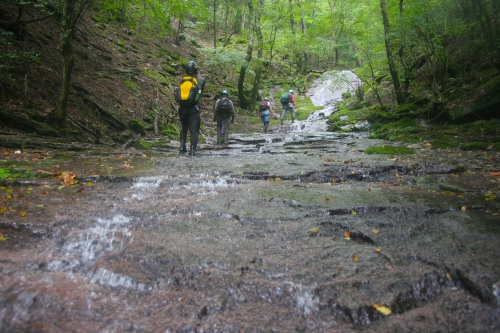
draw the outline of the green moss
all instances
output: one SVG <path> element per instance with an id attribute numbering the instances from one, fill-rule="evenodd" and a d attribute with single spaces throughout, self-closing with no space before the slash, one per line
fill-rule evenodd
<path id="1" fill-rule="evenodd" d="M 498 142 L 494 144 L 492 148 L 494 151 L 500 151 L 500 142 Z"/>
<path id="2" fill-rule="evenodd" d="M 133 91 L 135 92 L 139 92 L 140 91 L 140 87 L 136 84 L 133 82 L 128 80 L 124 80 L 124 84 Z"/>
<path id="3" fill-rule="evenodd" d="M 135 133 L 137 134 L 141 134 L 141 136 L 145 136 L 146 135 L 146 131 L 145 126 L 141 121 L 135 118 L 132 118 L 128 123 L 129 128 Z"/>
<path id="4" fill-rule="evenodd" d="M 455 136 L 447 135 L 439 135 L 433 142 L 432 144 L 434 148 L 446 149 L 453 148 L 458 148 L 461 143 L 465 143 L 464 140 Z"/>
<path id="5" fill-rule="evenodd" d="M 370 147 L 364 151 L 366 152 L 364 153 L 371 154 L 380 154 L 399 155 L 408 155 L 415 154 L 414 150 L 413 149 L 402 146 L 389 146 L 383 145 L 385 146 L 378 146 Z"/>
<path id="6" fill-rule="evenodd" d="M 463 150 L 487 150 L 488 146 L 489 145 L 485 142 L 475 141 L 473 142 L 460 144 L 460 149 Z"/>
<path id="7" fill-rule="evenodd" d="M 154 145 L 150 142 L 148 142 L 141 140 L 140 140 L 135 144 L 135 148 L 139 150 L 150 150 L 153 146 Z"/>

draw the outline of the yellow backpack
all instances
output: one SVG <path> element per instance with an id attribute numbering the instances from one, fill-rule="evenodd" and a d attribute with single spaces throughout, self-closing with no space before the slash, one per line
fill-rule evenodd
<path id="1" fill-rule="evenodd" d="M 181 81 L 178 87 L 174 90 L 174 94 L 175 100 L 180 106 L 185 107 L 191 107 L 197 104 L 201 95 L 201 91 L 198 87 L 198 83 L 196 78 L 192 76 L 184 76 Z"/>

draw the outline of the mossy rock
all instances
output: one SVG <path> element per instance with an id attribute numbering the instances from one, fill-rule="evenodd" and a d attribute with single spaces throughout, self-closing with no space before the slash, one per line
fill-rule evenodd
<path id="1" fill-rule="evenodd" d="M 378 154 L 397 155 L 411 155 L 416 153 L 413 149 L 403 146 L 389 146 L 385 145 L 383 146 L 376 146 L 370 147 L 364 151 L 365 153 L 370 154 Z"/>
<path id="2" fill-rule="evenodd" d="M 172 76 L 173 76 L 177 75 L 177 70 L 173 67 L 167 64 L 166 64 L 162 66 L 162 69 L 167 73 Z"/>
<path id="3" fill-rule="evenodd" d="M 468 143 L 464 143 L 459 146 L 461 150 L 468 151 L 483 150 L 487 150 L 488 146 L 487 142 L 475 141 L 474 142 Z"/>
<path id="4" fill-rule="evenodd" d="M 136 142 L 135 147 L 138 150 L 148 150 L 152 149 L 153 145 L 151 142 L 147 142 L 142 140 L 138 140 L 140 141 Z"/>
<path id="5" fill-rule="evenodd" d="M 128 122 L 128 126 L 134 133 L 139 134 L 142 136 L 146 135 L 146 128 L 144 124 L 139 120 L 135 118 L 133 118 Z"/>
<path id="6" fill-rule="evenodd" d="M 465 143 L 463 139 L 456 136 L 448 135 L 440 135 L 432 142 L 432 146 L 435 148 L 442 149 L 457 148 L 461 145 L 459 144 Z"/>

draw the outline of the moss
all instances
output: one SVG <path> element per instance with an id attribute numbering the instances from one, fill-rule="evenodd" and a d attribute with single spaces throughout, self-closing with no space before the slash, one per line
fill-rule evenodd
<path id="1" fill-rule="evenodd" d="M 364 151 L 366 152 L 364 153 L 371 154 L 380 154 L 399 155 L 408 155 L 415 154 L 415 152 L 413 149 L 402 146 L 389 146 L 383 145 L 385 146 L 378 146 L 370 147 Z"/>
<path id="2" fill-rule="evenodd" d="M 140 91 L 140 87 L 136 84 L 133 82 L 128 80 L 124 80 L 124 84 L 133 91 L 135 92 L 139 92 Z"/>
<path id="3" fill-rule="evenodd" d="M 141 140 L 140 140 L 135 144 L 135 148 L 139 150 L 150 150 L 153 146 L 154 145 L 150 142 L 148 142 Z"/>
<path id="4" fill-rule="evenodd" d="M 137 134 L 141 134 L 141 136 L 145 136 L 146 135 L 146 131 L 145 126 L 142 122 L 135 118 L 132 118 L 128 123 L 129 128 L 135 133 Z"/>
<path id="5" fill-rule="evenodd" d="M 460 149 L 463 150 L 487 150 L 488 146 L 488 145 L 486 142 L 476 141 L 473 142 L 460 144 Z"/>
<path id="6" fill-rule="evenodd" d="M 496 143 L 492 146 L 493 151 L 500 151 L 500 142 L 498 142 Z"/>
<path id="7" fill-rule="evenodd" d="M 461 143 L 465 143 L 462 139 L 455 136 L 447 135 L 439 135 L 433 142 L 432 144 L 434 148 L 446 149 L 453 148 L 458 148 Z"/>

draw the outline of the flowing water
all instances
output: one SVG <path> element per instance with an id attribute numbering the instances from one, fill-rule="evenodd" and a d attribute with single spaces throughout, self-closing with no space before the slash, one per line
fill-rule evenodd
<path id="1" fill-rule="evenodd" d="M 500 277 L 499 261 L 500 209 L 498 194 L 499 178 L 488 174 L 499 169 L 500 155 L 489 152 L 482 153 L 439 151 L 422 144 L 417 155 L 398 157 L 363 154 L 366 147 L 385 144 L 356 133 L 345 134 L 325 132 L 323 116 L 334 111 L 334 104 L 349 86 L 340 86 L 330 77 L 310 91 L 313 102 L 327 107 L 303 122 L 289 123 L 269 134 L 231 135 L 229 147 L 201 146 L 197 157 L 179 156 L 175 145 L 157 150 L 157 156 L 150 157 L 130 151 L 84 152 L 59 165 L 59 169 L 77 172 L 78 185 L 63 186 L 56 180 L 8 182 L 1 188 L 4 197 L 0 228 L 6 240 L 0 242 L 0 332 L 494 332 L 499 331 Z M 376 309 L 378 304 L 393 311 L 389 316 Z M 320 90 L 334 86 L 329 94 Z"/>

